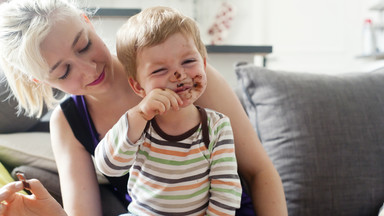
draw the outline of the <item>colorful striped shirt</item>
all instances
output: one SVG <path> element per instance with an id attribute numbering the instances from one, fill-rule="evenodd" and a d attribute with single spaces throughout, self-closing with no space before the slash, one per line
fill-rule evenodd
<path id="1" fill-rule="evenodd" d="M 154 120 L 149 121 L 141 137 L 135 144 L 127 138 L 128 126 L 127 114 L 123 116 L 118 122 L 106 135 L 95 150 L 95 159 L 99 170 L 106 175 L 115 176 L 120 176 L 130 172 L 127 188 L 132 200 L 128 207 L 129 212 L 138 215 L 178 215 L 182 216 L 191 215 L 234 215 L 236 208 L 240 207 L 242 189 L 237 172 L 237 167 L 232 130 L 229 118 L 220 113 L 207 109 L 199 108 L 203 121 L 207 121 L 209 137 L 209 144 L 208 149 L 203 140 L 203 124 L 198 125 L 182 135 L 172 136 L 165 134 L 159 127 Z"/>

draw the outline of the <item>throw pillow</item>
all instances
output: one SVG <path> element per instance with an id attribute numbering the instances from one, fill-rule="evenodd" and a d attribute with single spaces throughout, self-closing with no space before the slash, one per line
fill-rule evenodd
<path id="1" fill-rule="evenodd" d="M 253 125 L 259 134 L 259 138 L 281 177 L 285 192 L 289 215 L 301 216 L 312 215 L 346 215 L 350 216 L 377 215 L 384 200 L 384 174 L 383 170 L 384 154 L 384 70 L 368 73 L 359 73 L 339 75 L 331 75 L 275 71 L 248 65 L 236 67 L 241 97 L 245 108 Z"/>

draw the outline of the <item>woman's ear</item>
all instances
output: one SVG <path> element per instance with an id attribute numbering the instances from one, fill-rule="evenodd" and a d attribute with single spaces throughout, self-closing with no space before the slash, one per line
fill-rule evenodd
<path id="1" fill-rule="evenodd" d="M 134 78 L 130 77 L 129 76 L 128 80 L 131 87 L 136 94 L 141 97 L 144 98 L 146 95 L 145 91 L 141 86 Z"/>

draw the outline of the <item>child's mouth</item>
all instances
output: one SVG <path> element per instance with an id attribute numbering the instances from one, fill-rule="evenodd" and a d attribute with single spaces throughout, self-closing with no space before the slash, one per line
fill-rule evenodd
<path id="1" fill-rule="evenodd" d="M 191 88 L 183 85 L 182 86 L 177 88 L 175 91 L 175 92 L 179 94 L 180 93 L 186 91 L 190 89 Z"/>

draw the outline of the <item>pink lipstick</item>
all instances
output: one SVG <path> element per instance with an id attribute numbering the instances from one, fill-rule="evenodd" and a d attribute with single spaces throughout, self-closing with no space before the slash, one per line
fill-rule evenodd
<path id="1" fill-rule="evenodd" d="M 93 83 L 88 84 L 88 86 L 91 86 L 96 85 L 100 83 L 104 80 L 105 76 L 105 71 L 103 71 L 97 79 L 92 82 Z"/>

